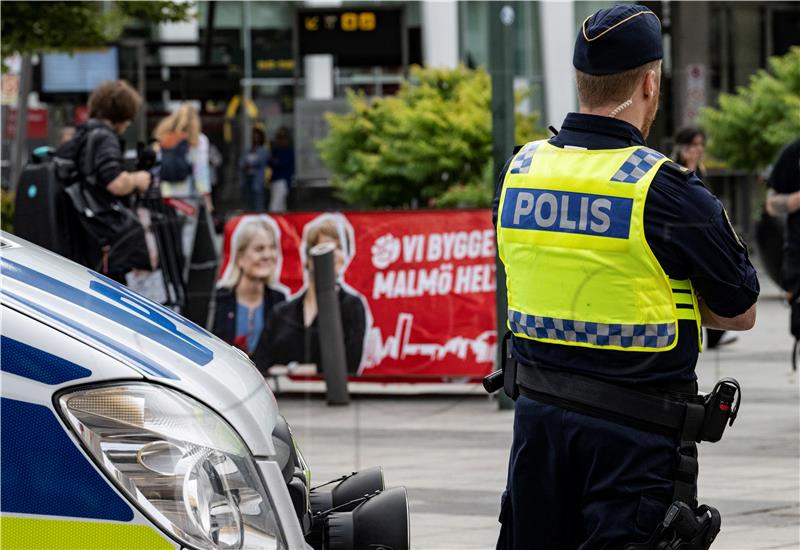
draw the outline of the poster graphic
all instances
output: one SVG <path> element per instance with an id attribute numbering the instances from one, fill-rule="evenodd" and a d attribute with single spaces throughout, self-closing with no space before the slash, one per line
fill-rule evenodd
<path id="1" fill-rule="evenodd" d="M 253 218 L 268 218 L 280 243 L 273 287 L 285 290 L 288 299 L 276 304 L 266 325 L 265 345 L 268 349 L 253 357 L 260 369 L 290 362 L 317 363 L 319 351 L 314 318 L 313 281 L 307 261 L 307 249 L 325 240 L 335 243 L 348 373 L 365 378 L 404 379 L 480 378 L 492 370 L 496 345 L 495 280 L 495 242 L 490 213 L 485 210 L 440 211 L 265 214 L 244 215 L 233 219 L 226 224 L 221 280 L 230 279 L 232 245 L 238 226 Z"/>

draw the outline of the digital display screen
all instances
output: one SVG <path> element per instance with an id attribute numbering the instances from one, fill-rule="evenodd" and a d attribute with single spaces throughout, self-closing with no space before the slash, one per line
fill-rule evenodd
<path id="1" fill-rule="evenodd" d="M 398 66 L 402 64 L 402 9 L 335 9 L 333 10 L 303 10 L 298 12 L 298 21 L 299 47 L 301 56 L 312 54 L 330 54 L 335 57 L 337 66 Z"/>
<path id="2" fill-rule="evenodd" d="M 113 47 L 107 49 L 76 52 L 72 54 L 64 53 L 47 53 L 42 55 L 42 92 L 47 93 L 67 93 L 90 92 L 104 81 L 117 79 L 119 74 L 117 49 Z"/>

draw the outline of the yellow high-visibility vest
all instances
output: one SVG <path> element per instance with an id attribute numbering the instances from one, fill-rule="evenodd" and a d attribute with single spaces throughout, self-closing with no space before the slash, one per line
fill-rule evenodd
<path id="1" fill-rule="evenodd" d="M 690 319 L 700 325 L 698 302 L 690 280 L 669 279 L 645 240 L 643 216 L 648 189 L 659 167 L 669 159 L 654 150 L 640 146 L 608 150 L 563 149 L 542 141 L 527 143 L 514 157 L 505 176 L 498 213 L 497 236 L 499 255 L 505 267 L 507 280 L 509 329 L 518 337 L 556 344 L 629 351 L 661 352 L 673 349 L 678 340 L 678 319 Z"/>

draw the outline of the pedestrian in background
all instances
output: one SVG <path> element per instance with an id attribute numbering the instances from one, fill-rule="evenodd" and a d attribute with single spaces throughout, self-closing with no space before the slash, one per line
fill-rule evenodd
<path id="1" fill-rule="evenodd" d="M 695 172 L 701 178 L 705 176 L 705 168 L 702 163 L 702 159 L 704 154 L 706 137 L 705 133 L 701 128 L 693 126 L 687 126 L 680 129 L 676 134 L 674 140 L 674 146 L 672 154 L 672 159 L 690 170 Z"/>
<path id="2" fill-rule="evenodd" d="M 135 192 L 145 192 L 150 184 L 150 173 L 146 171 L 123 171 L 123 156 L 120 136 L 126 131 L 141 105 L 142 100 L 138 93 L 124 80 L 104 81 L 92 93 L 88 101 L 89 119 L 77 129 L 71 141 L 61 143 L 65 146 L 77 148 L 77 167 L 80 177 L 95 176 L 94 185 L 98 197 L 126 197 Z M 93 159 L 85 159 L 87 151 L 85 138 L 93 129 L 99 129 L 98 137 L 92 148 Z M 84 173 L 90 167 L 94 170 L 92 174 Z"/>
<path id="3" fill-rule="evenodd" d="M 151 174 L 146 170 L 127 171 L 123 169 L 123 144 L 120 136 L 126 131 L 141 105 L 142 99 L 136 90 L 123 80 L 102 82 L 90 95 L 88 103 L 89 119 L 77 128 L 72 138 L 61 143 L 55 156 L 75 161 L 77 185 L 70 186 L 73 192 L 80 188 L 83 192 L 70 195 L 74 207 L 79 216 L 83 216 L 90 205 L 93 215 L 81 220 L 84 234 L 75 240 L 77 244 L 73 259 L 93 269 L 99 270 L 118 281 L 124 282 L 126 273 L 133 267 L 145 267 L 150 264 L 146 253 L 137 250 L 144 241 L 144 232 L 132 213 L 129 217 L 121 215 L 129 212 L 128 205 L 120 201 L 136 193 L 145 193 L 151 184 Z M 109 223 L 119 224 L 113 227 Z"/>
<path id="4" fill-rule="evenodd" d="M 768 213 L 773 216 L 787 216 L 787 225 L 780 284 L 787 292 L 787 297 L 792 307 L 791 320 L 791 330 L 796 339 L 800 339 L 800 138 L 783 147 L 774 165 L 768 181 L 769 187 L 766 206 Z"/>
<path id="5" fill-rule="evenodd" d="M 253 212 L 260 212 L 264 210 L 265 196 L 265 172 L 268 165 L 269 156 L 265 146 L 266 138 L 264 130 L 257 126 L 252 129 L 252 147 L 241 158 L 239 164 L 241 183 L 242 196 L 245 201 L 247 210 Z"/>
<path id="6" fill-rule="evenodd" d="M 783 147 L 772 169 L 768 182 L 769 188 L 766 205 L 768 213 L 773 216 L 787 216 L 787 228 L 781 277 L 781 285 L 788 290 L 792 290 L 800 284 L 800 138 Z"/>
<path id="7" fill-rule="evenodd" d="M 277 130 L 271 146 L 268 164 L 272 171 L 270 178 L 270 197 L 269 212 L 282 212 L 287 210 L 287 199 L 294 176 L 295 167 L 294 150 L 291 144 L 289 130 L 285 127 L 281 127 Z"/>
<path id="8" fill-rule="evenodd" d="M 705 178 L 706 171 L 702 161 L 705 148 L 706 137 L 705 133 L 701 128 L 693 126 L 686 126 L 677 132 L 674 139 L 674 146 L 671 158 L 676 162 L 696 173 L 699 178 Z M 738 338 L 731 335 L 726 335 L 725 331 L 709 328 L 705 328 L 706 336 L 705 346 L 710 349 L 735 342 Z"/>
<path id="9" fill-rule="evenodd" d="M 658 110 L 663 52 L 660 20 L 650 9 L 639 5 L 622 5 L 600 10 L 581 22 L 573 55 L 580 111 L 568 114 L 555 138 L 525 144 L 506 164 L 493 205 L 498 251 L 507 272 L 508 317 L 518 390 L 506 489 L 501 505 L 498 549 L 541 550 L 618 549 L 650 539 L 674 502 L 681 502 L 697 515 L 697 455 L 694 439 L 682 438 L 687 399 L 697 399 L 696 365 L 700 348 L 700 324 L 728 330 L 747 330 L 754 325 L 759 284 L 746 250 L 728 222 L 721 204 L 694 174 L 644 144 Z M 654 413 L 670 403 L 680 403 L 670 411 L 670 429 Z"/>
<path id="10" fill-rule="evenodd" d="M 197 201 L 202 200 L 209 211 L 213 211 L 213 204 L 211 200 L 211 181 L 209 156 L 210 144 L 208 137 L 202 133 L 200 117 L 197 109 L 189 102 L 180 105 L 178 109 L 163 119 L 156 127 L 153 134 L 159 145 L 161 160 L 161 193 L 164 198 L 174 198 Z"/>
<path id="11" fill-rule="evenodd" d="M 192 254 L 200 209 L 200 204 L 204 205 L 209 216 L 213 211 L 213 203 L 211 197 L 211 189 L 209 155 L 209 139 L 201 132 L 201 123 L 198 111 L 191 103 L 185 102 L 176 110 L 161 121 L 156 127 L 153 134 L 158 143 L 161 165 L 161 194 L 168 204 L 174 208 L 181 222 L 182 253 L 186 266 Z"/>

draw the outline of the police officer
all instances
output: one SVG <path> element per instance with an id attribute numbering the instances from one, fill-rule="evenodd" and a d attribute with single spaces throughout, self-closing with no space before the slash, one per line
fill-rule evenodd
<path id="1" fill-rule="evenodd" d="M 774 165 L 768 182 L 770 187 L 767 198 L 766 207 L 769 214 L 773 216 L 787 215 L 787 229 L 781 277 L 781 285 L 789 291 L 796 291 L 800 285 L 800 138 L 783 147 Z"/>
<path id="2" fill-rule="evenodd" d="M 748 330 L 754 323 L 759 284 L 745 248 L 731 226 L 719 201 L 704 187 L 698 176 L 644 145 L 658 108 L 662 52 L 660 20 L 643 6 L 624 5 L 598 11 L 581 23 L 573 56 L 581 112 L 568 114 L 558 134 L 550 140 L 528 143 L 510 159 L 498 185 L 494 211 L 499 253 L 507 274 L 509 324 L 518 390 L 507 485 L 503 498 L 498 548 L 537 549 L 619 549 L 630 543 L 648 540 L 681 488 L 682 499 L 694 502 L 695 478 L 683 470 L 678 484 L 676 457 L 680 434 L 650 424 L 653 411 L 641 409 L 631 414 L 628 395 L 648 399 L 696 394 L 695 364 L 701 347 L 700 325 L 726 330 Z"/>
<path id="3" fill-rule="evenodd" d="M 769 190 L 766 203 L 767 212 L 773 216 L 787 215 L 786 241 L 784 245 L 784 252 L 781 270 L 781 285 L 787 292 L 787 297 L 791 305 L 791 313 L 790 330 L 797 340 L 795 347 L 795 368 L 800 356 L 800 139 L 796 139 L 782 149 L 773 167 L 769 180 Z"/>

